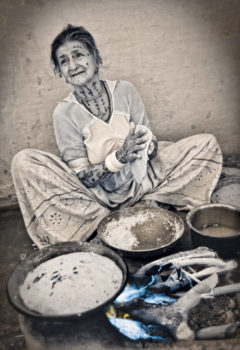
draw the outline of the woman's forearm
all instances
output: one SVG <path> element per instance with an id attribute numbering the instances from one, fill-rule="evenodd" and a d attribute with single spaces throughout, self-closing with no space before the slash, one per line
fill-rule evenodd
<path id="1" fill-rule="evenodd" d="M 138 158 L 139 158 L 138 151 L 142 150 L 145 146 L 147 139 L 145 135 L 146 131 L 139 131 L 134 134 L 134 129 L 126 138 L 122 147 L 115 152 L 114 156 L 116 160 L 112 163 L 114 159 L 110 159 L 107 163 L 108 158 L 114 154 L 109 155 L 104 162 L 90 166 L 78 173 L 78 178 L 82 181 L 85 186 L 89 188 L 97 186 L 103 182 L 113 174 L 113 172 L 119 171 L 128 161 L 133 161 Z M 156 155 L 153 149 L 152 155 L 151 159 Z M 154 144 L 156 151 L 157 142 Z"/>
<path id="2" fill-rule="evenodd" d="M 82 181 L 85 186 L 89 188 L 94 187 L 100 184 L 113 174 L 106 166 L 104 162 L 98 164 L 92 165 L 83 170 L 79 173 L 78 174 L 78 178 Z"/>

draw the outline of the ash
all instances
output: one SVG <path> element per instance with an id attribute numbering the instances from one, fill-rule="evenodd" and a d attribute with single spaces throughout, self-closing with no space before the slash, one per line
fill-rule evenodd
<path id="1" fill-rule="evenodd" d="M 202 328 L 210 327 L 215 326 L 236 322 L 240 322 L 240 293 L 236 293 L 235 295 L 224 295 L 215 297 L 212 299 L 204 299 L 194 308 L 190 311 L 188 324 L 193 331 L 197 331 Z"/>

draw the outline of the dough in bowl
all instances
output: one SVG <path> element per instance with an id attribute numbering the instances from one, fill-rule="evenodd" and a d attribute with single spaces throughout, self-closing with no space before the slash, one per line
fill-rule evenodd
<path id="1" fill-rule="evenodd" d="M 76 252 L 59 256 L 42 263 L 35 269 L 27 275 L 22 286 L 20 288 L 20 296 L 25 306 L 43 315 L 63 315 L 80 314 L 90 310 L 104 303 L 118 291 L 121 285 L 123 277 L 121 270 L 112 260 L 104 256 L 91 252 Z"/>

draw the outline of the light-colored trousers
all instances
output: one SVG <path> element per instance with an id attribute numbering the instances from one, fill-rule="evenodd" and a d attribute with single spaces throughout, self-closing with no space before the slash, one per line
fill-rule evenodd
<path id="1" fill-rule="evenodd" d="M 81 182 L 73 171 L 56 155 L 33 149 L 27 149 L 21 151 L 14 156 L 12 163 L 12 175 L 19 204 L 28 233 L 35 244 L 40 248 L 46 245 L 64 241 L 79 240 L 87 240 L 96 229 L 100 221 L 114 209 L 104 199 L 97 195 L 96 190 L 87 189 Z M 175 143 L 159 142 L 159 148 L 157 156 L 149 163 L 148 172 L 140 187 L 135 184 L 130 191 L 131 197 L 126 193 L 125 201 L 120 206 L 131 206 L 140 200 L 154 200 L 162 203 L 166 203 L 189 210 L 193 207 L 210 202 L 210 198 L 220 176 L 222 165 L 222 156 L 220 148 L 214 136 L 207 134 L 202 134 L 186 138 Z"/>

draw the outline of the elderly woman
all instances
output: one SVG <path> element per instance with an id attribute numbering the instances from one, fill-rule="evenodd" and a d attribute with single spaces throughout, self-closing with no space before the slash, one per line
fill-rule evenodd
<path id="1" fill-rule="evenodd" d="M 53 41 L 51 49 L 51 58 L 54 65 L 55 72 L 73 87 L 73 91 L 56 106 L 53 115 L 55 136 L 62 157 L 34 149 L 24 150 L 15 155 L 12 164 L 12 173 L 17 196 L 28 233 L 38 247 L 62 241 L 88 239 L 95 230 L 100 220 L 113 210 L 134 205 L 140 201 L 150 200 L 155 203 L 166 203 L 181 209 L 188 210 L 195 206 L 210 202 L 210 198 L 221 172 L 222 162 L 221 150 L 214 136 L 207 134 L 195 135 L 174 143 L 158 141 L 152 133 L 142 100 L 134 86 L 130 82 L 99 80 L 99 70 L 102 60 L 92 35 L 82 27 L 68 26 Z"/>

